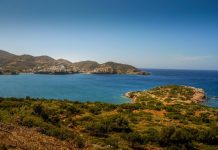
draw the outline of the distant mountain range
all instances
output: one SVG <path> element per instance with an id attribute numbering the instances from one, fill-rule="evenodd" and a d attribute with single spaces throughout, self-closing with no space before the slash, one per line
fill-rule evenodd
<path id="1" fill-rule="evenodd" d="M 61 74 L 80 73 L 101 74 L 130 74 L 143 75 L 147 75 L 150 73 L 142 71 L 130 65 L 117 63 L 113 62 L 108 62 L 101 64 L 98 63 L 94 61 L 84 61 L 73 63 L 69 61 L 64 59 L 60 59 L 56 60 L 48 56 L 39 56 L 35 57 L 30 55 L 17 55 L 1 50 L 0 51 L 0 74 L 7 74 L 28 73 L 49 74 Z"/>

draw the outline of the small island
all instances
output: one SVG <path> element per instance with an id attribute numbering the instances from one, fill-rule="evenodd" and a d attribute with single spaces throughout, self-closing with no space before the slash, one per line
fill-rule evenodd
<path id="1" fill-rule="evenodd" d="M 154 88 L 149 90 L 134 92 L 129 92 L 125 93 L 125 96 L 129 98 L 134 102 L 132 103 L 140 103 L 147 102 L 150 100 L 160 101 L 166 105 L 171 105 L 177 103 L 188 103 L 186 104 L 195 103 L 201 103 L 205 101 L 206 99 L 206 95 L 203 89 L 187 86 L 167 85 L 169 86 L 162 86 Z"/>
<path id="2" fill-rule="evenodd" d="M 108 62 L 101 64 L 98 63 L 94 61 L 84 61 L 73 63 L 69 61 L 64 59 L 60 59 L 56 60 L 48 56 L 40 56 L 36 57 L 29 55 L 15 55 L 5 51 L 1 50 L 0 51 L 0 75 L 3 74 L 13 74 L 11 75 L 22 73 L 46 74 L 62 75 L 67 74 L 83 73 L 88 74 L 120 74 L 141 75 L 148 75 L 151 73 L 143 71 L 142 71 L 130 65 L 112 62 Z"/>
<path id="3" fill-rule="evenodd" d="M 218 148 L 218 123 L 218 109 L 205 106 L 200 103 L 205 100 L 206 96 L 202 89 L 186 86 L 168 85 L 154 88 L 150 90 L 135 92 L 129 92 L 125 95 L 132 99 L 134 103 L 126 103 L 118 105 L 99 102 L 86 102 L 82 103 L 77 101 L 46 99 L 35 99 L 30 97 L 22 98 L 0 98 L 0 148 L 5 149 L 30 149 L 34 150 L 41 149 L 62 149 L 64 150 L 85 149 L 157 149 L 161 150 L 168 149 L 182 149 L 187 150 L 191 149 L 214 150 Z"/>

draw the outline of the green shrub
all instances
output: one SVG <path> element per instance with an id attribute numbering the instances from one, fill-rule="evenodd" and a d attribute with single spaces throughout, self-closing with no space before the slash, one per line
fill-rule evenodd
<path id="1" fill-rule="evenodd" d="M 130 126 L 129 128 L 129 124 L 128 120 L 127 120 L 121 116 L 117 115 L 101 120 L 97 121 L 94 121 L 90 123 L 86 126 L 86 130 L 88 130 L 89 131 L 91 135 L 98 136 L 105 136 L 106 133 L 114 131 L 115 132 L 130 132 L 131 130 Z"/>
<path id="2" fill-rule="evenodd" d="M 76 136 L 74 139 L 74 143 L 76 146 L 76 147 L 80 149 L 85 147 L 85 140 L 80 136 Z"/>
<path id="3" fill-rule="evenodd" d="M 31 127 L 38 126 L 42 123 L 42 120 L 40 118 L 33 116 L 24 116 L 26 117 L 22 118 L 21 123 L 23 126 Z"/>
<path id="4" fill-rule="evenodd" d="M 57 115 L 56 111 L 51 109 L 49 110 L 50 109 L 45 109 L 44 105 L 43 107 L 42 104 L 35 104 L 33 107 L 33 113 L 31 113 L 37 116 L 40 116 L 44 121 L 49 122 L 50 122 L 54 125 L 59 125 L 60 120 L 59 115 Z"/>
<path id="5" fill-rule="evenodd" d="M 55 116 L 50 116 L 48 120 L 50 121 L 48 122 L 50 122 L 54 125 L 59 125 L 60 121 L 60 119 L 58 115 L 53 115 Z"/>
<path id="6" fill-rule="evenodd" d="M 205 113 L 201 113 L 200 116 L 201 121 L 205 123 L 210 123 L 209 115 L 211 114 Z"/>
<path id="7" fill-rule="evenodd" d="M 12 100 L 5 100 L 0 103 L 0 109 L 8 109 L 6 110 L 14 108 L 19 108 L 25 106 L 30 106 L 30 103 L 29 102 L 21 101 L 20 101 L 16 99 Z"/>
<path id="8" fill-rule="evenodd" d="M 179 113 L 177 112 L 170 112 L 166 114 L 166 118 L 167 117 L 171 119 L 180 120 L 185 120 L 185 117 Z"/>
<path id="9" fill-rule="evenodd" d="M 136 132 L 132 132 L 126 135 L 124 135 L 125 137 L 123 138 L 125 138 L 130 142 L 130 146 L 133 148 L 135 148 L 137 144 L 142 144 L 143 142 L 142 136 L 138 133 Z"/>
<path id="10" fill-rule="evenodd" d="M 172 149 L 174 147 L 184 147 L 186 149 L 192 149 L 194 148 L 192 142 L 192 135 L 185 129 L 177 127 L 169 126 L 171 127 L 165 127 L 161 130 L 160 135 L 160 137 L 159 142 L 161 146 L 166 147 L 170 147 Z"/>
<path id="11" fill-rule="evenodd" d="M 101 137 L 103 137 L 107 135 L 105 134 L 109 132 L 109 124 L 108 126 L 107 122 L 99 122 L 101 123 L 97 122 L 93 122 L 89 123 L 86 127 L 86 129 L 91 135 Z"/>
<path id="12" fill-rule="evenodd" d="M 147 144 L 146 143 L 154 142 L 158 142 L 159 138 L 157 137 L 159 137 L 159 133 L 156 129 L 152 128 L 149 128 L 143 135 L 143 143 Z"/>
<path id="13" fill-rule="evenodd" d="M 112 146 L 113 149 L 118 149 L 119 147 L 119 142 L 118 144 L 119 139 L 113 138 L 109 137 L 111 138 L 107 138 L 105 141 L 106 144 Z"/>
<path id="14" fill-rule="evenodd" d="M 165 108 L 164 109 L 168 112 L 179 112 L 172 106 L 165 106 Z"/>
<path id="15" fill-rule="evenodd" d="M 93 113 L 91 114 L 97 115 L 101 113 L 101 108 L 95 106 L 91 106 L 90 108 L 89 106 L 89 112 Z"/>
<path id="16" fill-rule="evenodd" d="M 213 128 L 205 130 L 199 130 L 197 134 L 197 140 L 206 144 L 215 145 L 217 145 L 218 141 L 218 127 L 213 127 Z"/>
<path id="17" fill-rule="evenodd" d="M 67 110 L 70 115 L 77 114 L 78 114 L 82 111 L 81 110 L 72 105 L 68 105 L 70 106 L 67 106 Z"/>
<path id="18" fill-rule="evenodd" d="M 40 104 L 35 104 L 33 107 L 33 112 L 38 115 L 41 115 L 43 113 L 44 109 L 42 105 Z"/>
<path id="19" fill-rule="evenodd" d="M 40 116 L 44 119 L 43 120 L 47 121 L 49 118 L 49 114 L 46 112 L 44 107 L 39 103 L 40 104 L 35 104 L 33 107 L 33 114 Z"/>
<path id="20" fill-rule="evenodd" d="M 62 128 L 52 127 L 50 127 L 48 128 L 45 130 L 44 129 L 44 134 L 51 136 L 57 137 L 58 138 L 62 140 L 69 139 L 74 139 L 75 135 L 72 133 L 73 132 Z"/>
<path id="21" fill-rule="evenodd" d="M 134 111 L 134 110 L 138 110 L 142 108 L 143 108 L 141 104 L 137 103 L 131 104 L 133 103 L 128 103 L 130 104 L 127 103 L 125 104 L 121 104 L 120 107 L 121 108 L 125 110 Z"/>
<path id="22" fill-rule="evenodd" d="M 164 99 L 165 102 L 169 102 L 174 101 L 170 98 L 168 98 Z"/>
<path id="23" fill-rule="evenodd" d="M 111 111 L 117 108 L 117 105 L 111 104 L 106 104 L 108 105 L 104 105 L 103 110 L 106 111 Z"/>
<path id="24" fill-rule="evenodd" d="M 91 115 L 85 115 L 81 117 L 80 121 L 92 121 L 93 120 L 93 116 Z"/>
<path id="25" fill-rule="evenodd" d="M 123 132 L 127 131 L 128 133 L 129 128 L 129 124 L 128 120 L 127 120 L 124 118 L 120 116 L 113 116 L 115 117 L 111 118 L 112 119 L 107 121 L 109 121 L 111 126 L 110 127 L 112 131 Z"/>

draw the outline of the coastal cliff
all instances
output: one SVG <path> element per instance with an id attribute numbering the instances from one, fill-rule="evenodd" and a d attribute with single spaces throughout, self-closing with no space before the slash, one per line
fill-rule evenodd
<path id="1" fill-rule="evenodd" d="M 77 73 L 98 74 L 123 74 L 144 75 L 149 75 L 149 73 L 147 72 L 142 71 L 130 65 L 112 62 L 108 62 L 101 64 L 98 63 L 94 61 L 84 61 L 73 63 L 69 61 L 64 59 L 60 59 L 56 60 L 48 56 L 40 56 L 36 57 L 29 55 L 16 55 L 0 50 L 0 74 L 11 74 L 26 73 L 47 74 L 68 74 Z"/>

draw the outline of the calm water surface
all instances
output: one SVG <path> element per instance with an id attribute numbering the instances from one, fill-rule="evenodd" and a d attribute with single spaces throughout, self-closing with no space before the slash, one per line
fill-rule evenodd
<path id="1" fill-rule="evenodd" d="M 153 87 L 162 85 L 171 84 L 188 85 L 203 88 L 211 99 L 204 104 L 215 107 L 218 107 L 218 99 L 214 97 L 218 96 L 218 71 L 201 71 L 179 70 L 170 70 L 150 69 L 146 69 L 153 74 L 150 76 L 120 75 L 88 75 L 84 74 L 64 75 L 44 75 L 24 74 L 11 76 L 9 75 L 0 75 L 0 97 L 24 97 L 29 96 L 37 98 L 45 98 L 66 99 L 82 101 L 99 101 L 111 103 L 121 103 L 130 102 L 126 98 L 122 96 L 125 92 L 132 91 L 148 89 Z"/>

